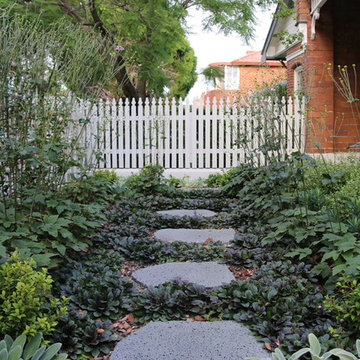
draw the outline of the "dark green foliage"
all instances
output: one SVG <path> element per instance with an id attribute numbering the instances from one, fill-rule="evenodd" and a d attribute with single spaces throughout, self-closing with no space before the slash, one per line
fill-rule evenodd
<path id="1" fill-rule="evenodd" d="M 117 272 L 112 270 L 108 267 L 101 264 L 93 264 L 89 266 L 78 265 L 72 270 L 71 275 L 64 273 L 64 277 L 67 275 L 66 285 L 61 285 L 60 290 L 62 295 L 69 297 L 71 303 L 73 307 L 88 311 L 88 312 L 94 319 L 98 318 L 107 319 L 117 319 L 123 312 L 123 308 L 128 295 L 132 292 L 132 285 L 128 278 L 120 278 Z"/>
<path id="2" fill-rule="evenodd" d="M 207 289 L 201 286 L 178 281 L 151 288 L 140 293 L 129 305 L 139 322 L 147 322 L 151 320 L 159 320 L 163 321 L 184 319 L 188 316 L 200 315 L 206 318 L 219 318 L 240 321 L 246 324 L 260 335 L 264 341 L 268 342 L 273 346 L 280 345 L 287 351 L 292 351 L 306 342 L 306 337 L 311 330 L 326 338 L 327 328 L 333 324 L 327 312 L 322 309 L 323 297 L 321 290 L 317 287 L 315 279 L 311 277 L 308 266 L 301 264 L 295 265 L 289 262 L 272 262 L 261 267 L 250 281 L 235 281 L 228 285 L 212 289 Z"/>
<path id="3" fill-rule="evenodd" d="M 324 206 L 326 201 L 325 194 L 322 189 L 318 188 L 314 188 L 309 190 L 308 190 L 299 194 L 299 201 L 301 205 L 306 206 L 309 210 L 313 211 L 317 211 L 321 210 Z"/>
<path id="4" fill-rule="evenodd" d="M 223 260 L 230 264 L 239 265 L 251 268 L 255 268 L 260 266 L 275 259 L 279 259 L 285 255 L 286 250 L 280 247 L 272 246 L 261 246 L 261 235 L 265 228 L 252 228 L 244 232 L 240 231 L 235 237 L 235 238 L 230 244 L 231 246 L 227 248 Z"/>
<path id="5" fill-rule="evenodd" d="M 195 261 L 207 261 L 221 258 L 224 252 L 224 246 L 219 242 L 210 242 L 205 246 L 202 244 L 189 244 L 178 242 L 169 243 L 150 238 L 145 238 L 123 237 L 114 236 L 110 238 L 106 236 L 102 237 L 97 237 L 96 244 L 109 247 L 128 259 L 137 261 L 141 263 L 159 263 L 175 261 L 184 261 L 188 260 Z"/>
<path id="6" fill-rule="evenodd" d="M 180 281 L 177 281 L 147 289 L 141 292 L 131 303 L 130 307 L 139 322 L 147 322 L 151 320 L 157 320 L 161 321 L 185 319 L 185 315 L 191 315 L 206 314 L 211 308 L 211 303 L 215 301 L 215 295 L 212 299 L 209 292 L 205 287 Z"/>
<path id="7" fill-rule="evenodd" d="M 85 355 L 96 357 L 108 354 L 113 347 L 115 342 L 117 339 L 110 321 L 92 320 L 85 311 L 73 310 L 61 319 L 53 337 L 54 341 L 61 341 L 63 345 L 63 349 L 68 353 L 70 358 L 76 360 L 83 357 Z"/>
<path id="8" fill-rule="evenodd" d="M 90 176 L 84 175 L 83 177 L 75 178 L 74 181 L 67 183 L 61 190 L 60 196 L 66 199 L 70 199 L 74 202 L 78 203 L 87 204 L 96 203 L 104 205 L 108 204 L 108 202 L 115 200 L 117 189 L 116 185 L 111 176 L 107 177 L 107 175 L 101 175 L 96 173 Z"/>

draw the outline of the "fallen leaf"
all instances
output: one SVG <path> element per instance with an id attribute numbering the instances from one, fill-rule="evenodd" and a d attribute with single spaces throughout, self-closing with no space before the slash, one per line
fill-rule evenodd
<path id="1" fill-rule="evenodd" d="M 214 240 L 214 239 L 209 237 L 209 238 L 206 239 L 204 243 L 207 244 L 210 242 L 213 242 Z"/>
<path id="2" fill-rule="evenodd" d="M 273 349 L 270 343 L 265 343 L 265 348 L 270 351 L 271 351 L 272 353 Z"/>
<path id="3" fill-rule="evenodd" d="M 209 250 L 209 246 L 205 245 L 203 248 L 207 250 Z"/>
<path id="4" fill-rule="evenodd" d="M 126 315 L 127 320 L 131 322 L 134 322 L 135 320 L 134 315 L 130 314 Z"/>
<path id="5" fill-rule="evenodd" d="M 101 333 L 100 334 L 105 332 L 105 330 L 100 328 L 98 330 L 97 328 L 97 333 Z"/>
<path id="6" fill-rule="evenodd" d="M 204 318 L 202 316 L 198 315 L 197 314 L 194 318 L 195 321 L 204 321 Z"/>

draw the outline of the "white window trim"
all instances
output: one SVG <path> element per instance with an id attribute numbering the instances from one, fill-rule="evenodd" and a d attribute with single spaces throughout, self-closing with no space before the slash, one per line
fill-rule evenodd
<path id="1" fill-rule="evenodd" d="M 303 89 L 302 78 L 303 70 L 302 66 L 299 66 L 294 69 L 294 92 L 298 91 Z M 300 83 L 300 87 L 299 85 Z"/>
<path id="2" fill-rule="evenodd" d="M 226 65 L 224 71 L 224 88 L 227 90 L 237 90 L 239 89 L 240 79 L 240 67 L 235 65 L 230 66 Z M 228 78 L 228 74 L 227 69 L 230 68 L 231 68 L 232 74 L 231 73 L 232 77 L 231 79 Z M 235 77 L 234 75 L 233 71 L 234 73 L 235 71 Z"/>

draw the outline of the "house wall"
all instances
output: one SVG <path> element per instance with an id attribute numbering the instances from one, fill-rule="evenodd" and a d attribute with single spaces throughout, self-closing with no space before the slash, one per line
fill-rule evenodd
<path id="1" fill-rule="evenodd" d="M 205 103 L 209 98 L 211 103 L 213 102 L 215 98 L 219 100 L 221 98 L 237 98 L 247 96 L 251 91 L 255 91 L 265 84 L 270 84 L 274 82 L 279 82 L 286 79 L 286 68 L 279 66 L 244 66 L 240 66 L 239 75 L 239 90 L 227 90 L 221 89 L 211 90 L 203 94 L 202 95 L 202 99 Z"/>
<path id="2" fill-rule="evenodd" d="M 349 0 L 340 3 L 334 0 L 328 0 L 320 11 L 320 17 L 316 22 L 316 36 L 314 40 L 311 39 L 311 27 L 310 0 L 297 0 L 297 21 L 307 21 L 307 44 L 304 53 L 288 62 L 288 90 L 290 94 L 294 89 L 294 70 L 301 64 L 303 71 L 303 83 L 309 97 L 308 112 L 308 121 L 306 139 L 306 151 L 310 153 L 319 152 L 319 148 L 315 144 L 321 144 L 321 152 L 346 152 L 348 146 L 360 140 L 359 116 L 356 120 L 351 110 L 351 106 L 341 95 L 337 89 L 331 76 L 338 80 L 339 76 L 337 65 L 347 65 L 350 69 L 349 76 L 350 84 L 354 89 L 355 83 L 355 78 L 352 72 L 352 64 L 360 64 L 360 24 L 357 17 L 360 12 L 360 2 L 356 0 Z M 288 51 L 287 56 L 299 49 L 297 45 Z M 360 93 L 359 85 L 357 86 Z"/>
<path id="3" fill-rule="evenodd" d="M 276 67 L 262 66 L 240 66 L 240 92 L 242 96 L 246 96 L 249 92 L 258 90 L 258 89 L 275 82 L 280 82 L 286 78 L 286 68 L 280 66 Z"/>
<path id="4" fill-rule="evenodd" d="M 334 0 L 331 1 L 334 2 L 334 28 L 334 64 L 342 66 L 348 65 L 348 70 L 349 78 L 353 94 L 360 94 L 360 89 L 359 82 L 356 82 L 352 64 L 356 65 L 359 70 L 360 66 L 360 25 L 359 21 L 360 7 L 360 2 L 357 0 L 349 0 L 342 2 L 340 6 L 336 6 Z M 356 113 L 356 109 L 357 103 L 348 103 L 341 95 L 338 91 L 335 91 L 335 120 L 334 124 L 335 132 L 335 149 L 338 151 L 344 151 L 348 145 L 354 144 L 360 141 L 360 130 L 359 125 L 360 119 L 360 115 Z M 335 79 L 339 78 L 339 70 L 336 65 L 335 69 Z M 356 115 L 354 116 L 351 108 L 352 106 Z"/>

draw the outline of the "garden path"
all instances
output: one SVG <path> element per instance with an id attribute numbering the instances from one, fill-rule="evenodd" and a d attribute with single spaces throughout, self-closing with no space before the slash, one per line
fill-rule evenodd
<path id="1" fill-rule="evenodd" d="M 110 360 L 200 360 L 204 359 L 213 360 L 244 360 L 250 357 L 256 357 L 262 359 L 270 359 L 270 355 L 255 338 L 251 335 L 246 327 L 234 321 L 217 321 L 213 322 L 199 321 L 174 321 L 160 322 L 156 321 L 147 325 L 118 343 L 111 356 Z M 181 263 L 169 263 L 147 267 L 134 272 L 133 277 L 139 282 L 146 286 L 154 286 L 177 279 L 191 282 L 208 287 L 215 287 L 225 283 L 229 283 L 235 278 L 225 265 L 214 262 L 183 262 Z M 207 241 L 220 241 L 225 244 L 234 238 L 236 232 L 232 229 L 162 229 L 153 234 L 156 238 L 165 241 L 181 241 L 189 243 L 203 243 Z M 161 212 L 167 216 L 186 216 L 199 217 L 201 213 L 205 216 L 214 216 L 204 209 L 192 210 L 187 211 L 180 209 L 169 212 Z"/>

